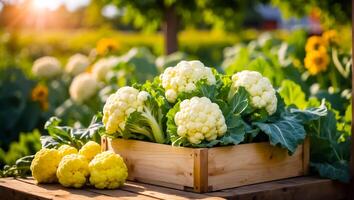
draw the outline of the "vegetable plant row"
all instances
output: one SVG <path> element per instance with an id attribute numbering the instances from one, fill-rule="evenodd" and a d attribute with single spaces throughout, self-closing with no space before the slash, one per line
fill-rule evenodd
<path id="1" fill-rule="evenodd" d="M 283 100 L 267 78 L 255 71 L 241 71 L 231 76 L 220 74 L 215 70 L 205 66 L 201 61 L 181 61 L 176 66 L 166 68 L 162 74 L 155 78 L 153 82 L 148 81 L 143 84 L 137 84 L 120 88 L 108 98 L 104 106 L 102 119 L 105 129 L 104 134 L 110 137 L 143 140 L 176 146 L 193 147 L 207 147 L 233 145 L 244 143 L 269 141 L 273 145 L 279 146 L 288 150 L 289 154 L 294 153 L 298 145 L 302 143 L 306 136 L 305 125 L 313 120 L 316 120 L 327 114 L 327 108 L 323 103 L 319 106 L 302 110 L 292 106 L 286 106 Z"/>

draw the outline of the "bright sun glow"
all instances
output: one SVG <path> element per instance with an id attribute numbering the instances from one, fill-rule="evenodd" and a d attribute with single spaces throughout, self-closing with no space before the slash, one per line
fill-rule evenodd
<path id="1" fill-rule="evenodd" d="M 61 3 L 61 1 L 59 0 L 33 0 L 32 3 L 33 7 L 37 10 L 49 9 L 52 10 L 56 9 Z"/>

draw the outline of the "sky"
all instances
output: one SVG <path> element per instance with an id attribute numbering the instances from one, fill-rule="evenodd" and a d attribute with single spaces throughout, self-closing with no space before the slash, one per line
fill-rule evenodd
<path id="1" fill-rule="evenodd" d="M 71 11 L 76 10 L 76 9 L 89 4 L 90 0 L 32 0 L 34 1 L 34 5 L 40 8 L 46 8 L 51 10 L 55 10 L 56 9 L 63 4 Z"/>
<path id="2" fill-rule="evenodd" d="M 58 8 L 59 6 L 64 5 L 66 6 L 69 11 L 73 11 L 83 6 L 85 6 L 89 4 L 90 2 L 90 0 L 32 0 L 33 5 L 38 9 L 45 9 L 54 10 Z M 13 3 L 17 2 L 20 3 L 26 0 L 3 0 L 3 2 L 8 3 Z M 0 0 L 0 12 L 2 9 L 3 5 Z"/>

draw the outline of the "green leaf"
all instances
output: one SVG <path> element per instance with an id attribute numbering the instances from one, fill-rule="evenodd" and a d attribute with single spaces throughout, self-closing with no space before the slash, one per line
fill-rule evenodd
<path id="1" fill-rule="evenodd" d="M 303 126 L 298 119 L 294 116 L 283 116 L 282 118 L 277 121 L 273 122 L 254 122 L 253 125 L 254 125 L 261 129 L 264 133 L 268 135 L 271 144 L 275 146 L 275 145 L 279 145 L 284 148 L 288 149 L 288 150 L 290 154 L 294 153 L 298 145 L 303 142 L 306 136 L 306 132 Z"/>
<path id="2" fill-rule="evenodd" d="M 306 110 L 302 110 L 293 108 L 290 108 L 290 113 L 294 114 L 300 120 L 305 124 L 307 123 L 311 123 L 311 121 L 320 119 L 322 117 L 326 116 L 328 111 L 324 101 L 323 101 L 321 105 L 319 107 L 307 108 Z"/>
<path id="3" fill-rule="evenodd" d="M 230 106 L 230 110 L 229 113 L 235 115 L 239 115 L 243 113 L 247 108 L 249 104 L 249 95 L 245 88 L 243 87 L 239 87 L 237 91 L 234 95 L 229 101 Z"/>
<path id="4" fill-rule="evenodd" d="M 279 92 L 280 96 L 284 99 L 286 105 L 294 105 L 299 108 L 302 109 L 306 108 L 307 104 L 306 97 L 305 99 L 305 94 L 302 90 L 300 86 L 293 82 L 289 80 L 285 80 L 283 81 L 282 81 L 280 89 L 279 87 Z"/>
<path id="5" fill-rule="evenodd" d="M 81 148 L 86 142 L 91 141 L 100 142 L 100 134 L 104 127 L 98 116 L 94 116 L 92 120 L 90 125 L 86 128 L 75 128 L 67 126 L 60 126 L 61 119 L 55 117 L 51 117 L 45 124 L 45 128 L 48 132 L 50 136 L 42 136 L 41 139 L 42 146 L 48 148 L 56 148 L 64 144 L 68 144 L 77 148 Z"/>
<path id="6" fill-rule="evenodd" d="M 184 144 L 188 143 L 187 139 L 185 137 L 184 139 L 177 135 L 177 127 L 174 121 L 174 117 L 179 110 L 180 108 L 180 102 L 179 102 L 172 108 L 171 108 L 167 114 L 167 129 L 166 131 L 170 141 L 171 141 L 173 146 L 181 146 Z"/>
<path id="7" fill-rule="evenodd" d="M 222 146 L 223 145 L 228 145 L 233 144 L 235 145 L 240 143 L 244 141 L 246 132 L 245 131 L 244 121 L 242 119 L 240 115 L 230 115 L 226 120 L 226 124 L 228 128 L 227 131 L 224 136 L 223 136 L 219 139 Z"/>
<path id="8" fill-rule="evenodd" d="M 340 162 L 330 163 L 317 163 L 311 162 L 310 165 L 312 167 L 318 172 L 321 177 L 329 178 L 333 180 L 338 180 L 347 183 L 349 183 L 350 177 L 349 169 L 349 165 L 348 162 L 344 161 Z"/>
<path id="9" fill-rule="evenodd" d="M 146 120 L 143 116 L 141 112 L 140 112 L 134 111 L 136 112 L 131 113 L 126 121 L 126 123 L 124 131 L 122 133 L 122 137 L 127 139 L 131 138 L 136 139 L 146 139 L 150 141 L 154 141 L 153 135 L 151 134 L 151 130 L 149 127 L 149 125 Z M 140 136 L 138 135 L 135 134 L 140 134 Z"/>
<path id="10" fill-rule="evenodd" d="M 348 181 L 349 177 L 349 168 L 348 163 L 350 155 L 350 141 L 349 137 L 343 137 L 344 141 L 339 140 L 343 133 L 336 128 L 337 121 L 335 111 L 331 110 L 329 105 L 329 109 L 327 115 L 323 116 L 316 120 L 306 125 L 306 129 L 309 131 L 311 138 L 310 137 L 311 147 L 310 151 L 311 165 L 314 170 L 318 172 L 322 177 L 330 178 L 335 180 L 339 180 L 344 182 Z"/>

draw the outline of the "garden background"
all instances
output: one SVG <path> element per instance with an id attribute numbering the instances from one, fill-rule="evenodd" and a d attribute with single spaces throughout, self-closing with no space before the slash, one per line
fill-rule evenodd
<path id="1" fill-rule="evenodd" d="M 328 157 L 324 158 L 329 165 L 313 166 L 321 169 L 325 176 L 338 179 L 345 179 L 349 157 L 349 143 L 351 116 L 351 69 L 352 57 L 351 12 L 350 1 L 314 1 L 297 0 L 293 1 L 267 0 L 249 1 L 236 0 L 224 2 L 208 0 L 183 1 L 165 0 L 134 1 L 114 0 L 96 1 L 82 0 L 78 1 L 52 0 L 0 0 L 0 167 L 15 165 L 18 158 L 33 154 L 41 148 L 40 137 L 49 134 L 44 128 L 47 120 L 53 115 L 59 117 L 63 123 L 77 128 L 86 127 L 90 124 L 92 116 L 101 111 L 107 96 L 123 85 L 144 82 L 153 78 L 167 67 L 175 65 L 181 60 L 199 59 L 207 66 L 215 68 L 219 71 L 228 74 L 247 69 L 259 71 L 277 87 L 286 104 L 295 104 L 299 109 L 318 104 L 324 99 L 333 116 L 327 122 L 328 127 L 323 127 L 331 137 L 320 138 L 322 143 L 330 141 L 331 145 L 315 144 L 324 148 L 318 150 L 327 153 Z M 83 72 L 93 74 L 99 83 L 99 89 L 89 94 L 85 93 L 86 88 L 71 89 L 77 76 Z M 36 60 L 46 56 L 52 56 L 60 67 L 58 73 L 46 75 L 35 70 Z M 79 71 L 71 70 L 72 65 L 84 65 Z M 81 63 L 80 57 L 85 56 L 86 65 Z"/>

